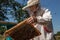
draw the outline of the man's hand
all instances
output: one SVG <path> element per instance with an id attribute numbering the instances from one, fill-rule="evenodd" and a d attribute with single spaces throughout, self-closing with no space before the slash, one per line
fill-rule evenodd
<path id="1" fill-rule="evenodd" d="M 35 17 L 31 16 L 33 17 L 28 18 L 26 22 L 27 23 L 32 25 L 32 26 L 36 25 L 35 20 L 36 22 Z"/>
<path id="2" fill-rule="evenodd" d="M 30 24 L 34 22 L 34 18 L 32 17 L 31 17 L 27 19 L 26 23 Z"/>

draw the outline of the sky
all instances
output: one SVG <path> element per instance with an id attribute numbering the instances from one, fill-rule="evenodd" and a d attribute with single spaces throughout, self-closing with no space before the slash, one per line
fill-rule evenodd
<path id="1" fill-rule="evenodd" d="M 40 0 L 41 7 L 43 7 L 48 8 L 51 12 L 52 16 L 52 20 L 54 31 L 54 33 L 58 33 L 56 32 L 60 31 L 60 0 Z M 22 3 L 24 1 L 22 0 L 16 0 L 17 2 Z"/>

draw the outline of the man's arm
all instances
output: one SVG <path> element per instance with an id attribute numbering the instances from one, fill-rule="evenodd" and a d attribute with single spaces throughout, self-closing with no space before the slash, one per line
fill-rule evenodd
<path id="1" fill-rule="evenodd" d="M 52 30 L 49 30 L 47 26 L 51 20 L 52 18 L 51 14 L 49 13 L 51 12 L 46 9 L 43 15 L 44 16 L 38 16 L 37 18 L 37 22 L 40 24 L 44 25 L 44 30 L 49 33 L 50 32 L 52 32 Z"/>
<path id="2" fill-rule="evenodd" d="M 52 13 L 46 9 L 43 15 L 44 16 L 38 16 L 37 18 L 37 22 L 41 22 L 39 23 L 43 22 L 41 23 L 47 23 L 45 22 L 51 21 L 52 17 L 50 13 Z"/>

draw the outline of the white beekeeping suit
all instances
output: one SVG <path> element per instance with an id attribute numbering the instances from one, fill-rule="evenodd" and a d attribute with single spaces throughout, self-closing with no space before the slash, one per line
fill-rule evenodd
<path id="1" fill-rule="evenodd" d="M 53 40 L 53 32 L 52 19 L 51 13 L 48 9 L 42 8 L 39 10 L 35 10 L 37 11 L 36 15 L 37 21 L 35 26 L 41 33 L 41 35 L 36 37 L 30 40 Z M 39 4 L 39 1 L 41 0 L 29 0 L 27 3 L 27 5 L 21 9 L 25 10 L 30 7 L 34 5 Z M 41 12 L 42 9 L 44 11 L 42 16 L 40 16 Z M 40 23 L 45 23 L 46 21 L 46 24 L 42 24 Z M 30 16 L 32 15 L 31 13 Z"/>
<path id="2" fill-rule="evenodd" d="M 44 9 L 45 12 L 43 13 L 42 17 L 38 15 L 41 13 L 40 10 L 36 10 L 39 12 L 37 12 L 37 16 L 36 17 L 38 22 L 37 22 L 35 26 L 41 33 L 41 35 L 34 38 L 33 39 L 36 40 L 53 40 L 53 30 L 52 21 L 52 17 L 49 10 L 48 9 Z M 40 22 L 47 22 L 47 24 L 43 25 L 44 24 L 40 24 Z M 43 28 L 46 26 L 46 29 Z M 43 9 L 42 8 L 42 10 L 43 10 Z M 32 39 L 31 39 L 31 40 L 32 40 Z"/>

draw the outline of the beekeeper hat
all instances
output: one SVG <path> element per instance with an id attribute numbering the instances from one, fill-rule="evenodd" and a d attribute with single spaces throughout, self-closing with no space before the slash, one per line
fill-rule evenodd
<path id="1" fill-rule="evenodd" d="M 39 0 L 30 0 L 28 1 L 26 6 L 21 9 L 24 10 L 29 7 L 39 3 Z"/>

